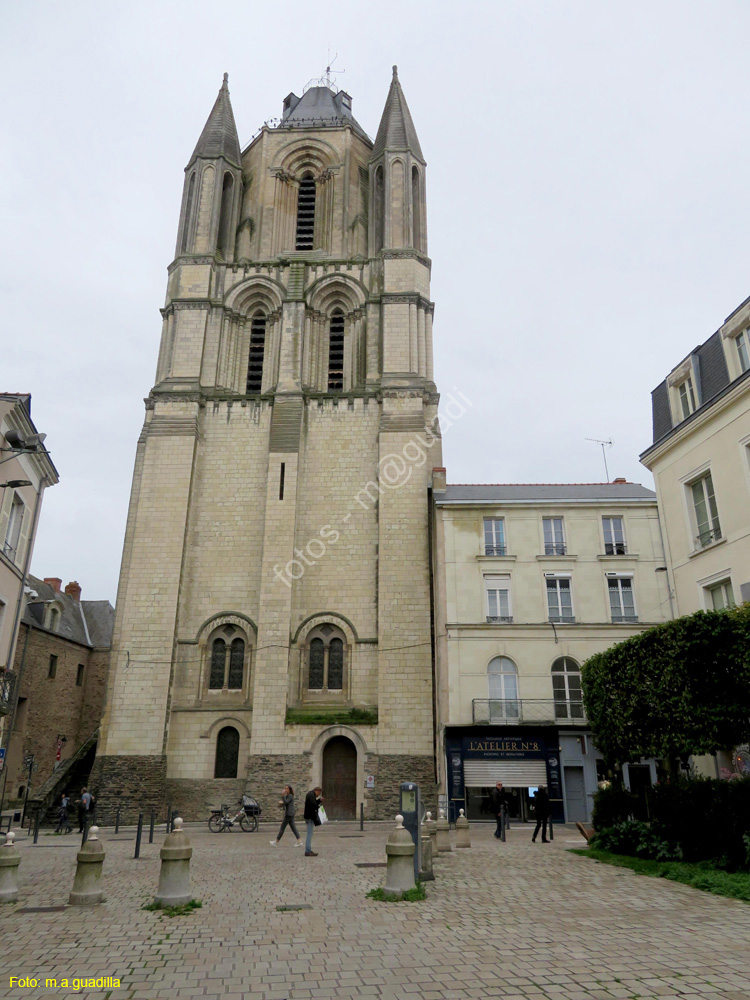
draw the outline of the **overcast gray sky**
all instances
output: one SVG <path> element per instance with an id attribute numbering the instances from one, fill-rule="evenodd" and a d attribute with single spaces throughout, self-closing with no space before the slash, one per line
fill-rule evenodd
<path id="1" fill-rule="evenodd" d="M 750 6 L 740 0 L 665 0 L 451 3 L 440 0 L 367 3 L 158 0 L 37 2 L 0 9 L 0 174 L 0 305 L 5 326 L 0 391 L 31 391 L 33 414 L 62 477 L 46 495 L 32 568 L 36 575 L 79 579 L 85 599 L 115 598 L 134 452 L 156 363 L 168 265 L 173 255 L 184 169 L 226 71 L 242 146 L 265 120 L 280 115 L 282 98 L 322 73 L 330 47 L 359 123 L 374 137 L 396 62 L 427 162 L 429 252 L 433 260 L 436 382 L 444 395 L 456 386 L 474 405 L 445 435 L 445 458 L 450 482 L 603 482 L 602 451 L 586 437 L 615 439 L 607 456 L 611 475 L 652 485 L 637 456 L 651 442 L 650 390 L 696 345 L 706 339 L 750 292 L 750 89 L 746 78 Z"/>

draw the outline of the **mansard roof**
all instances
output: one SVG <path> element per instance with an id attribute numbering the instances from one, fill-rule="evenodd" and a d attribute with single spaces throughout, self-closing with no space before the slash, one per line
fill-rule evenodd
<path id="1" fill-rule="evenodd" d="M 309 87 L 300 98 L 291 92 L 285 99 L 282 119 L 278 127 L 284 129 L 298 128 L 339 127 L 349 125 L 358 135 L 369 143 L 371 140 L 353 116 L 351 110 L 351 97 L 343 91 L 335 93 L 326 86 Z"/>
<path id="2" fill-rule="evenodd" d="M 421 160 L 424 160 L 414 124 L 402 89 L 398 77 L 397 66 L 393 66 L 393 77 L 373 149 L 372 159 L 381 154 L 386 150 L 401 151 L 410 151 Z"/>
<path id="3" fill-rule="evenodd" d="M 606 483 L 556 484 L 456 484 L 448 485 L 444 493 L 435 493 L 435 502 L 439 505 L 446 503 L 505 503 L 594 502 L 655 501 L 656 493 L 640 484 L 621 481 Z"/>
<path id="4" fill-rule="evenodd" d="M 78 601 L 72 596 L 56 589 L 40 579 L 28 574 L 27 581 L 28 587 L 36 592 L 36 597 L 30 597 L 25 607 L 22 620 L 28 625 L 44 628 L 46 606 L 53 601 L 61 608 L 61 617 L 54 634 L 80 645 L 106 648 L 111 645 L 114 620 L 114 609 L 109 601 Z"/>
<path id="5" fill-rule="evenodd" d="M 228 91 L 228 74 L 225 73 L 222 86 L 190 160 L 188 166 L 198 157 L 212 159 L 222 157 L 235 166 L 241 166 L 241 149 Z"/>

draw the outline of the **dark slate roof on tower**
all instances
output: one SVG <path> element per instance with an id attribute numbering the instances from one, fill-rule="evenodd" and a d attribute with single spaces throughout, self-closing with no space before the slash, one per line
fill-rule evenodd
<path id="1" fill-rule="evenodd" d="M 342 90 L 336 93 L 323 85 L 307 89 L 300 98 L 291 92 L 284 100 L 282 118 L 278 128 L 297 128 L 340 127 L 348 125 L 361 137 L 370 142 L 369 137 L 353 116 L 351 110 L 352 98 Z"/>
<path id="2" fill-rule="evenodd" d="M 228 74 L 225 73 L 222 86 L 193 153 L 188 163 L 199 157 L 212 159 L 222 157 L 237 166 L 241 166 L 241 149 L 228 91 Z"/>
<path id="3" fill-rule="evenodd" d="M 381 154 L 386 150 L 409 150 L 421 160 L 424 160 L 414 124 L 402 89 L 398 77 L 397 66 L 393 66 L 393 77 L 373 149 L 373 158 Z"/>

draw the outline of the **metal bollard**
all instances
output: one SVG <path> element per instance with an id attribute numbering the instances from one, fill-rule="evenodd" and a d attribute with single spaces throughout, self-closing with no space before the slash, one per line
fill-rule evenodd
<path id="1" fill-rule="evenodd" d="M 364 803 L 360 803 L 360 832 L 362 832 L 364 827 Z"/>
<path id="2" fill-rule="evenodd" d="M 143 818 L 143 813 L 139 813 L 135 846 L 134 859 L 138 859 L 140 855 L 141 840 L 142 836 Z"/>
<path id="3" fill-rule="evenodd" d="M 72 890 L 69 897 L 69 905 L 91 905 L 103 902 L 102 877 L 103 864 L 106 855 L 102 844 L 98 837 L 99 827 L 92 826 L 86 841 L 77 854 L 77 867 Z"/>
<path id="4" fill-rule="evenodd" d="M 37 809 L 35 813 L 34 825 L 33 844 L 37 845 L 38 841 L 39 828 L 40 820 L 40 809 Z"/>
<path id="5" fill-rule="evenodd" d="M 452 851 L 449 822 L 445 817 L 444 809 L 439 811 L 439 817 L 436 823 L 437 841 L 438 850 L 440 854 L 450 854 Z"/>
<path id="6" fill-rule="evenodd" d="M 159 884 L 154 903 L 158 906 L 174 906 L 186 904 L 192 899 L 189 867 L 193 850 L 187 836 L 182 829 L 183 821 L 179 816 L 174 819 L 174 831 L 168 834 L 160 851 L 161 865 Z"/>
<path id="7" fill-rule="evenodd" d="M 150 822 L 149 839 L 149 844 L 153 843 L 154 832 L 155 820 L 155 812 L 153 809 L 151 812 Z"/>
<path id="8" fill-rule="evenodd" d="M 89 822 L 87 816 L 84 819 L 82 834 L 81 847 L 83 847 L 88 839 L 89 831 Z"/>
<path id="9" fill-rule="evenodd" d="M 383 895 L 390 899 L 401 899 L 406 892 L 416 887 L 414 876 L 414 861 L 415 845 L 409 832 L 403 826 L 403 816 L 399 814 L 395 817 L 397 826 L 389 836 L 386 845 L 387 865 L 386 880 L 383 889 Z"/>
<path id="10" fill-rule="evenodd" d="M 171 810 L 171 805 L 168 805 L 167 808 L 166 831 L 167 836 L 171 831 L 171 825 L 172 821 Z"/>
<path id="11" fill-rule="evenodd" d="M 9 830 L 6 836 L 5 844 L 0 847 L 0 903 L 12 903 L 18 899 L 18 870 L 21 858 L 20 852 L 14 845 L 15 834 Z"/>
<path id="12" fill-rule="evenodd" d="M 507 821 L 506 806 L 503 804 L 501 807 L 501 842 L 506 842 L 506 827 Z"/>
<path id="13" fill-rule="evenodd" d="M 551 814 L 548 819 L 549 838 L 550 842 L 554 840 L 553 824 Z"/>
<path id="14" fill-rule="evenodd" d="M 122 807 L 118 806 L 116 811 L 115 824 L 115 830 L 114 832 L 116 836 L 119 832 L 119 828 L 120 820 L 121 808 Z"/>
<path id="15" fill-rule="evenodd" d="M 459 816 L 456 821 L 456 848 L 471 848 L 470 833 L 470 824 L 464 813 L 464 809 L 459 809 Z"/>

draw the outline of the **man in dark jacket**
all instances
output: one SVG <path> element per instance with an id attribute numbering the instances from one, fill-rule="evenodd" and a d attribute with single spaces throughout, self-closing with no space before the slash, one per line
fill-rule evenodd
<path id="1" fill-rule="evenodd" d="M 496 817 L 497 826 L 494 836 L 499 839 L 502 837 L 502 825 L 504 818 L 504 810 L 507 810 L 507 795 L 503 788 L 502 782 L 498 781 L 491 794 L 492 810 Z"/>
<path id="2" fill-rule="evenodd" d="M 548 843 L 547 834 L 547 825 L 551 811 L 551 807 L 548 794 L 544 786 L 539 786 L 534 796 L 534 808 L 536 820 L 536 826 L 532 838 L 532 842 L 535 842 L 541 826 L 542 832 L 542 843 Z"/>
<path id="3" fill-rule="evenodd" d="M 323 796 L 322 789 L 317 786 L 306 794 L 304 806 L 304 818 L 306 822 L 307 832 L 305 848 L 305 856 L 310 857 L 314 857 L 318 854 L 312 850 L 312 839 L 315 826 L 320 825 L 319 810 L 322 803 Z"/>

